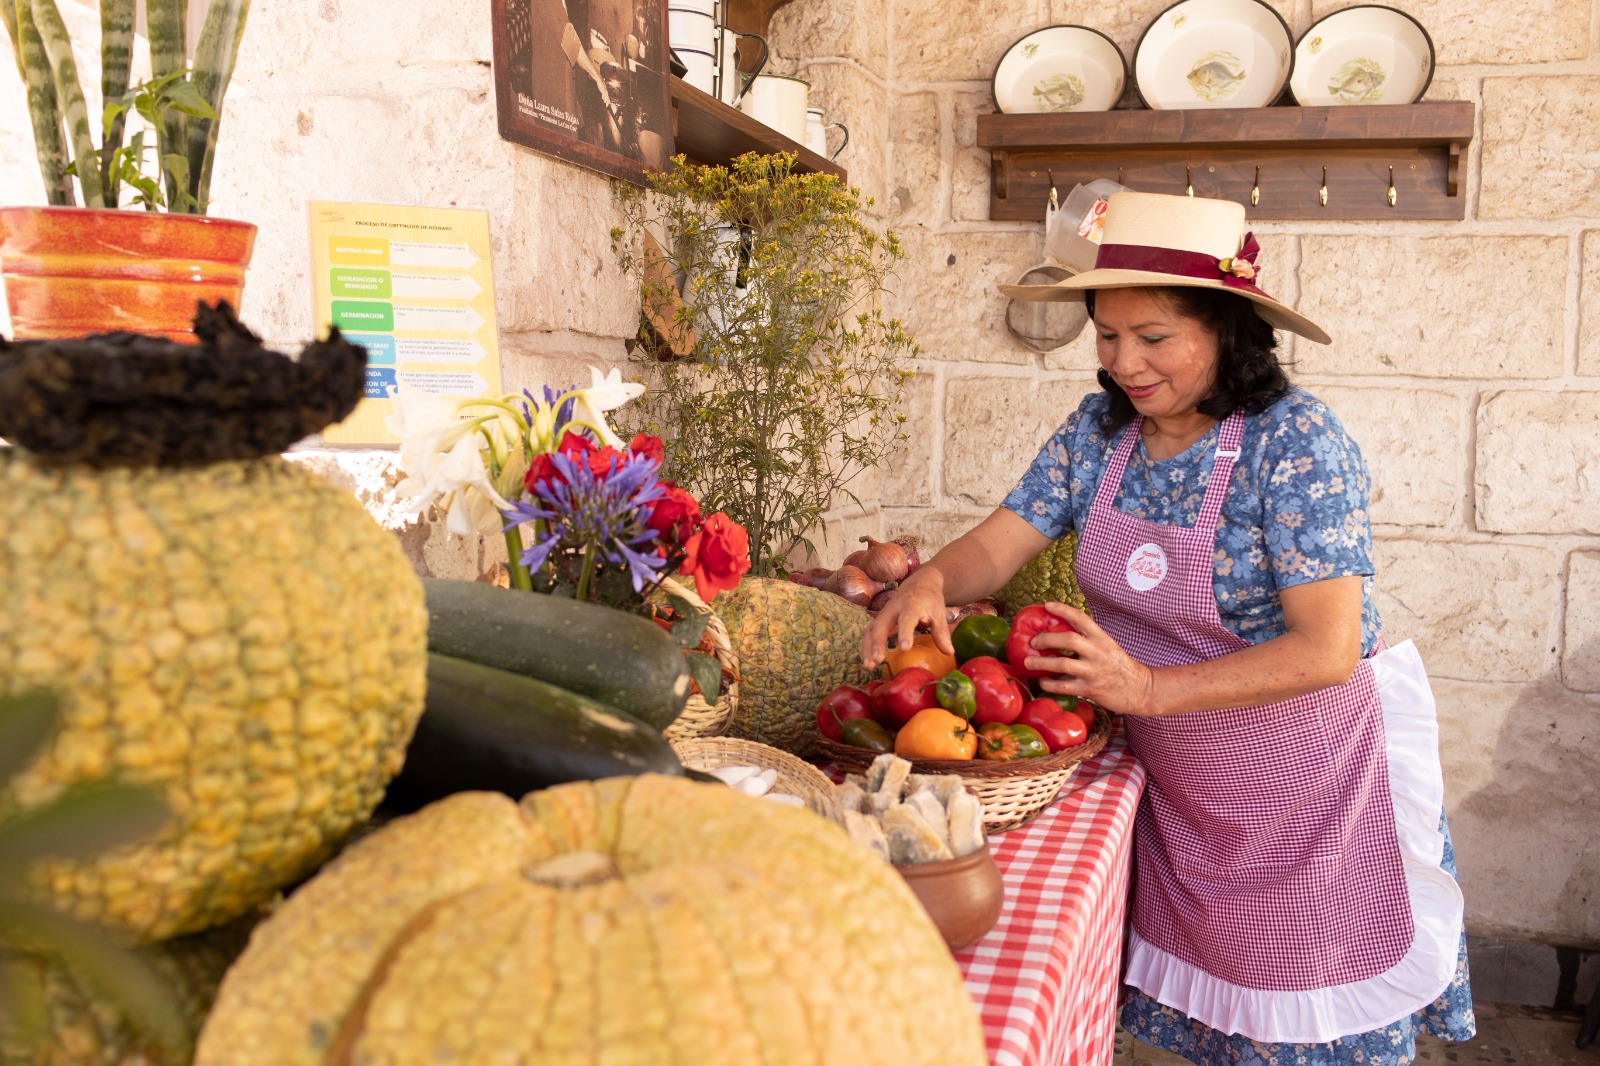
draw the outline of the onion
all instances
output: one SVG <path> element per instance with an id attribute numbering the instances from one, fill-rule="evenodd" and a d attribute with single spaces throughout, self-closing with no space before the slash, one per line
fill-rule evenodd
<path id="1" fill-rule="evenodd" d="M 867 607 L 878 593 L 884 589 L 882 583 L 874 580 L 858 567 L 845 565 L 834 572 L 822 587 L 824 591 L 836 594 L 849 601 L 863 607 Z"/>
<path id="2" fill-rule="evenodd" d="M 805 570 L 803 576 L 803 582 L 813 588 L 821 589 L 834 572 L 830 569 L 819 567 L 815 567 Z"/>
<path id="3" fill-rule="evenodd" d="M 920 537 L 913 535 L 905 535 L 894 539 L 893 543 L 897 544 L 905 551 L 908 565 L 907 574 L 914 572 L 921 566 L 919 553 Z"/>
<path id="4" fill-rule="evenodd" d="M 887 603 L 893 594 L 893 589 L 886 588 L 875 595 L 868 606 L 868 609 L 875 612 L 881 610 Z"/>
<path id="5" fill-rule="evenodd" d="M 905 548 L 897 543 L 878 541 L 868 535 L 859 539 L 868 544 L 863 561 L 859 565 L 867 575 L 875 580 L 885 582 L 899 582 L 909 574 L 909 562 Z"/>
<path id="6" fill-rule="evenodd" d="M 843 565 L 861 568 L 867 555 L 866 549 L 860 549 L 849 554 L 845 559 Z"/>

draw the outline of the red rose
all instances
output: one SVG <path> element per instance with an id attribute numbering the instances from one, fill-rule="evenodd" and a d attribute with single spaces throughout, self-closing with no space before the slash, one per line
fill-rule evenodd
<path id="1" fill-rule="evenodd" d="M 565 455 L 571 460 L 577 462 L 586 462 L 588 455 L 596 450 L 596 446 L 584 436 L 570 431 L 565 431 L 557 447 L 557 451 Z"/>
<path id="2" fill-rule="evenodd" d="M 749 571 L 748 536 L 744 528 L 733 521 L 723 512 L 717 512 L 706 519 L 702 527 L 685 543 L 686 556 L 679 571 L 692 577 L 699 595 L 708 602 L 720 591 L 736 587 L 741 575 Z"/>
<path id="3" fill-rule="evenodd" d="M 633 453 L 642 455 L 655 460 L 658 465 L 664 460 L 664 445 L 659 437 L 641 433 L 635 435 L 629 445 L 628 450 Z"/>
<path id="4" fill-rule="evenodd" d="M 683 545 L 701 526 L 702 519 L 697 500 L 685 490 L 669 485 L 664 495 L 651 504 L 651 512 L 645 523 L 648 529 L 654 530 L 664 545 L 675 547 Z"/>
<path id="5" fill-rule="evenodd" d="M 563 435 L 557 450 L 568 458 L 571 462 L 585 464 L 597 479 L 603 479 L 616 467 L 621 465 L 625 458 L 617 449 L 610 447 L 597 448 L 595 444 L 582 435 L 567 431 Z"/>
<path id="6" fill-rule="evenodd" d="M 547 453 L 541 453 L 534 456 L 525 478 L 525 483 L 529 492 L 536 492 L 539 484 L 546 482 L 558 482 L 562 480 L 561 476 L 555 468 L 551 455 Z"/>

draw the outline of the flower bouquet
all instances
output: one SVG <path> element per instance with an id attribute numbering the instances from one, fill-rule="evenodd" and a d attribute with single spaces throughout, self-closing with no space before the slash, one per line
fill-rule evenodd
<path id="1" fill-rule="evenodd" d="M 662 585 L 675 573 L 692 577 L 698 597 L 708 602 L 737 583 L 750 566 L 747 532 L 722 511 L 703 518 L 696 497 L 659 474 L 664 446 L 659 438 L 638 433 L 625 445 L 604 416 L 642 393 L 644 385 L 622 382 L 617 368 L 604 375 L 594 368 L 589 388 L 527 390 L 495 399 L 440 396 L 401 386 L 388 428 L 401 439 L 402 495 L 410 497 L 412 514 L 439 502 L 451 534 L 502 534 L 507 545 L 509 580 L 513 588 L 575 598 L 643 614 L 663 624 L 686 650 L 692 677 L 707 700 L 714 703 L 722 681 L 722 667 L 704 649 L 710 610 Z"/>

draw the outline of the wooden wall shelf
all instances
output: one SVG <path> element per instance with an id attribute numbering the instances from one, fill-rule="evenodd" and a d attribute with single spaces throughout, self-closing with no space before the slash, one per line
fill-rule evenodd
<path id="1" fill-rule="evenodd" d="M 1402 106 L 1304 107 L 1202 110 L 1126 110 L 1078 114 L 978 115 L 976 144 L 992 153 L 990 219 L 1042 221 L 1052 180 L 1062 197 L 1076 184 L 1107 177 L 1140 191 L 1182 194 L 1191 185 L 1195 196 L 1232 199 L 1245 204 L 1250 218 L 1290 220 L 1463 219 L 1466 208 L 1461 180 L 1466 151 L 1474 135 L 1475 107 L 1471 101 L 1441 101 Z M 1260 187 L 1259 205 L 1250 206 L 1252 185 Z M 1391 167 L 1396 203 L 1388 203 Z M 1327 203 L 1318 201 L 1326 172 Z"/>
<path id="2" fill-rule="evenodd" d="M 673 76 L 670 83 L 673 112 L 675 151 L 684 154 L 692 161 L 704 164 L 725 164 L 740 154 L 753 151 L 763 153 L 792 152 L 797 154 L 796 172 L 820 172 L 832 174 L 847 184 L 847 171 L 740 111 Z"/>

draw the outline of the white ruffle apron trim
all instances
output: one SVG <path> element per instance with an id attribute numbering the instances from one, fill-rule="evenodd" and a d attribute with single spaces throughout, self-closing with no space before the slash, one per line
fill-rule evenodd
<path id="1" fill-rule="evenodd" d="M 1389 1026 L 1434 1002 L 1448 987 L 1456 970 L 1464 910 L 1463 896 L 1455 880 L 1441 867 L 1444 839 L 1439 826 L 1444 799 L 1435 703 L 1423 664 L 1413 642 L 1407 641 L 1371 658 L 1382 711 L 1394 818 L 1416 935 L 1406 954 L 1388 971 L 1357 982 L 1304 991 L 1266 991 L 1234 985 L 1160 950 L 1129 930 L 1129 957 L 1125 981 L 1155 999 L 1222 1033 L 1243 1035 L 1259 1042 L 1323 1043 Z"/>

